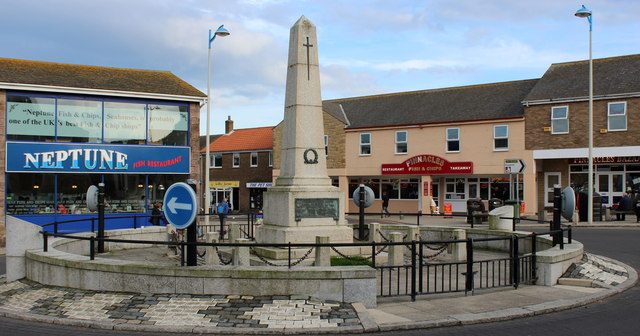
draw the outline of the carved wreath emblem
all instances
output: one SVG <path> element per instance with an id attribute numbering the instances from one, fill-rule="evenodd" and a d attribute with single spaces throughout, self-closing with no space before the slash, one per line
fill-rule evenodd
<path id="1" fill-rule="evenodd" d="M 303 156 L 304 158 L 304 163 L 307 164 L 317 164 L 318 162 L 318 154 L 316 150 L 311 148 L 310 149 L 306 149 Z"/>

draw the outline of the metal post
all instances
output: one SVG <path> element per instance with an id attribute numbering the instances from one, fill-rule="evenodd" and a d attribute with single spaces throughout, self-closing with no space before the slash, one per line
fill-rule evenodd
<path id="1" fill-rule="evenodd" d="M 187 251 L 186 260 L 187 266 L 197 266 L 197 215 L 194 221 L 186 228 L 187 234 L 187 242 L 188 244 L 186 249 Z M 197 196 L 196 183 L 193 179 L 189 179 L 187 183 L 194 191 Z"/>
<path id="2" fill-rule="evenodd" d="M 553 213 L 553 219 L 552 226 L 551 230 L 554 231 L 553 236 L 553 245 L 559 244 L 560 234 L 556 231 L 560 230 L 561 216 L 561 191 L 559 186 L 554 186 L 554 190 Z"/>
<path id="3" fill-rule="evenodd" d="M 468 238 L 466 242 L 466 250 L 467 254 L 466 267 L 465 292 L 465 296 L 469 292 L 473 292 L 474 283 L 473 264 L 473 239 Z"/>
<path id="4" fill-rule="evenodd" d="M 588 224 L 593 224 L 593 179 L 594 175 L 593 168 L 593 69 L 592 46 L 592 17 L 590 14 L 588 18 L 589 24 L 589 114 L 588 112 L 589 118 L 588 154 Z"/>
<path id="5" fill-rule="evenodd" d="M 376 242 L 374 241 L 372 241 L 371 249 L 372 253 L 372 266 L 375 270 L 376 264 Z"/>
<path id="6" fill-rule="evenodd" d="M 181 254 L 181 266 L 185 266 L 185 246 L 183 241 L 179 242 L 180 246 Z"/>
<path id="7" fill-rule="evenodd" d="M 53 227 L 54 227 L 54 234 L 58 234 L 58 223 L 56 218 L 56 222 L 55 220 Z"/>
<path id="8" fill-rule="evenodd" d="M 517 289 L 519 285 L 520 277 L 520 272 L 519 251 L 519 240 L 517 236 L 512 236 L 513 246 L 513 256 L 512 254 L 513 262 L 513 280 L 514 288 Z"/>
<path id="9" fill-rule="evenodd" d="M 48 234 L 47 232 L 43 230 L 42 235 L 43 233 L 43 250 L 44 252 L 48 252 Z"/>
<path id="10" fill-rule="evenodd" d="M 137 229 L 137 215 L 134 215 L 133 218 L 133 228 L 136 229 Z"/>
<path id="11" fill-rule="evenodd" d="M 358 236 L 360 241 L 363 241 L 365 239 L 365 235 L 364 231 L 365 229 L 364 225 L 365 219 L 364 211 L 365 207 L 365 188 L 364 184 L 360 184 L 359 189 L 359 221 Z"/>
<path id="12" fill-rule="evenodd" d="M 423 290 L 423 266 L 424 261 L 423 258 L 423 245 L 422 241 L 420 241 L 418 250 L 419 255 L 419 259 L 418 286 L 418 290 L 421 294 Z"/>
<path id="13" fill-rule="evenodd" d="M 104 212 L 105 210 L 105 184 L 101 182 L 98 185 L 98 231 L 97 235 L 98 241 L 98 253 L 105 253 L 104 245 L 104 241 L 105 233 L 104 234 L 105 226 Z"/>
<path id="14" fill-rule="evenodd" d="M 568 237 L 568 243 L 571 244 L 572 244 L 572 226 L 570 225 L 568 225 L 568 233 L 567 231 Z"/>
<path id="15" fill-rule="evenodd" d="M 91 220 L 91 232 L 95 232 L 95 218 L 92 217 Z"/>
<path id="16" fill-rule="evenodd" d="M 412 255 L 411 260 L 412 265 L 411 270 L 411 300 L 415 302 L 416 296 L 416 241 L 412 239 L 411 246 L 411 251 Z"/>
<path id="17" fill-rule="evenodd" d="M 422 214 L 422 210 L 419 210 L 418 212 L 417 219 L 417 223 L 418 227 L 420 225 L 420 221 Z"/>
<path id="18" fill-rule="evenodd" d="M 559 238 L 559 242 L 560 248 L 562 251 L 564 248 L 564 231 L 561 227 L 559 234 L 558 233 Z"/>
<path id="19" fill-rule="evenodd" d="M 90 260 L 94 260 L 95 258 L 95 238 L 96 237 L 92 236 L 90 238 Z"/>
<path id="20" fill-rule="evenodd" d="M 531 235 L 532 240 L 531 245 L 531 269 L 532 281 L 534 285 L 537 281 L 537 245 L 537 236 L 535 232 L 534 231 Z"/>

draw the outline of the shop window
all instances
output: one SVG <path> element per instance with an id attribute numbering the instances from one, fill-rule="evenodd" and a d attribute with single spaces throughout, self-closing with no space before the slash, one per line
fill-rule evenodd
<path id="1" fill-rule="evenodd" d="M 222 154 L 220 154 L 216 153 L 211 156 L 212 164 L 210 165 L 214 168 L 222 168 Z"/>
<path id="2" fill-rule="evenodd" d="M 329 140 L 328 135 L 324 135 L 324 144 L 325 156 L 328 156 L 328 148 Z"/>
<path id="3" fill-rule="evenodd" d="M 503 151 L 508 150 L 508 125 L 495 125 L 493 134 L 494 138 L 494 150 L 499 151 Z"/>
<path id="4" fill-rule="evenodd" d="M 352 198 L 353 193 L 359 185 L 359 180 L 357 179 L 351 179 L 349 180 L 348 191 L 348 197 L 351 198 Z"/>
<path id="5" fill-rule="evenodd" d="M 7 96 L 6 119 L 7 140 L 53 141 L 55 137 L 55 99 L 51 98 L 13 95 Z"/>
<path id="6" fill-rule="evenodd" d="M 454 200 L 459 199 L 465 199 L 465 186 L 466 182 L 464 178 L 445 178 L 445 199 L 450 199 Z"/>
<path id="7" fill-rule="evenodd" d="M 12 215 L 35 214 L 55 213 L 54 200 L 54 194 L 55 174 L 28 174 L 8 173 L 6 176 L 7 185 L 6 196 L 6 213 Z"/>
<path id="8" fill-rule="evenodd" d="M 608 131 L 627 131 L 626 102 L 613 102 L 608 104 Z"/>
<path id="9" fill-rule="evenodd" d="M 568 106 L 558 106 L 556 107 L 552 107 L 551 114 L 551 134 L 565 134 L 569 133 L 568 108 Z"/>
<path id="10" fill-rule="evenodd" d="M 233 168 L 237 168 L 240 167 L 240 154 L 238 153 L 233 153 Z"/>
<path id="11" fill-rule="evenodd" d="M 408 151 L 407 131 L 397 131 L 395 134 L 395 143 L 396 145 L 395 154 L 406 154 Z"/>
<path id="12" fill-rule="evenodd" d="M 146 113 L 144 104 L 125 103 L 115 102 L 104 102 L 104 142 L 116 144 L 144 144 L 146 139 Z"/>
<path id="13" fill-rule="evenodd" d="M 170 186 L 175 183 L 184 181 L 185 177 L 180 175 L 149 175 L 148 178 L 147 193 L 148 201 L 145 206 L 146 206 L 147 212 L 151 210 L 154 203 L 159 202 L 163 202 L 164 197 L 166 190 Z"/>
<path id="14" fill-rule="evenodd" d="M 369 187 L 373 190 L 375 199 L 380 199 L 380 179 L 372 178 L 374 179 L 363 179 L 362 183 Z"/>
<path id="15" fill-rule="evenodd" d="M 102 120 L 103 116 L 102 109 L 102 102 L 98 101 L 86 100 L 57 99 L 57 140 L 63 142 L 100 143 L 102 140 Z"/>
<path id="16" fill-rule="evenodd" d="M 124 175 L 109 174 L 104 175 L 105 191 L 105 211 L 110 213 L 129 212 L 145 212 L 146 189 L 153 189 L 153 185 L 147 185 L 145 175 L 128 174 Z"/>
<path id="17" fill-rule="evenodd" d="M 148 143 L 169 146 L 187 146 L 188 130 L 188 109 L 186 105 L 168 105 L 148 104 Z"/>
<path id="18" fill-rule="evenodd" d="M 58 174 L 57 179 L 57 212 L 63 214 L 75 214 L 90 213 L 86 206 L 86 193 L 89 186 L 93 185 L 97 186 L 101 180 L 101 176 L 97 174 Z"/>
<path id="19" fill-rule="evenodd" d="M 419 179 L 403 179 L 399 181 L 400 185 L 400 199 L 418 199 L 419 193 Z"/>
<path id="20" fill-rule="evenodd" d="M 371 134 L 369 133 L 361 133 L 360 136 L 360 155 L 371 155 Z"/>
<path id="21" fill-rule="evenodd" d="M 448 128 L 447 127 L 446 132 L 447 152 L 459 152 L 460 150 L 460 129 L 458 128 Z"/>
<path id="22" fill-rule="evenodd" d="M 398 199 L 399 197 L 400 184 L 398 179 L 382 179 L 380 184 L 381 186 L 381 192 L 382 194 L 387 193 L 390 199 Z"/>
<path id="23" fill-rule="evenodd" d="M 257 167 L 258 165 L 258 153 L 256 152 L 251 152 L 250 155 L 250 166 L 253 167 Z"/>
<path id="24" fill-rule="evenodd" d="M 331 179 L 332 186 L 337 187 L 339 187 L 339 178 L 337 177 L 330 177 Z"/>

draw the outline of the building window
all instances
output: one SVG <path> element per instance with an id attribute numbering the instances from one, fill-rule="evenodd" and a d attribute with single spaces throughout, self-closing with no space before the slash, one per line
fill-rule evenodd
<path id="1" fill-rule="evenodd" d="M 395 134 L 395 141 L 396 145 L 395 154 L 406 154 L 408 150 L 407 135 L 407 131 L 397 131 Z"/>
<path id="2" fill-rule="evenodd" d="M 115 144 L 145 144 L 146 140 L 146 104 L 114 102 L 104 102 L 104 142 Z"/>
<path id="3" fill-rule="evenodd" d="M 325 156 L 328 156 L 328 135 L 324 135 L 324 144 Z"/>
<path id="4" fill-rule="evenodd" d="M 371 134 L 369 133 L 361 133 L 360 136 L 360 155 L 371 155 Z"/>
<path id="5" fill-rule="evenodd" d="M 212 162 L 211 166 L 214 168 L 222 168 L 222 154 L 214 154 L 211 156 Z"/>
<path id="6" fill-rule="evenodd" d="M 238 153 L 233 153 L 233 168 L 241 167 L 240 166 L 240 154 Z"/>
<path id="7" fill-rule="evenodd" d="M 61 142 L 76 142 L 99 143 L 102 141 L 102 120 L 103 116 L 102 109 L 103 109 L 102 102 L 98 101 L 86 100 L 58 99 L 57 104 L 57 140 Z"/>
<path id="8" fill-rule="evenodd" d="M 458 128 L 447 128 L 446 130 L 447 152 L 459 152 L 460 150 L 460 129 Z"/>
<path id="9" fill-rule="evenodd" d="M 258 165 L 258 153 L 256 152 L 251 152 L 250 157 L 250 166 L 253 167 L 257 167 Z"/>
<path id="10" fill-rule="evenodd" d="M 55 134 L 55 99 L 51 98 L 26 96 L 15 96 L 11 95 L 7 96 L 6 119 L 7 140 L 14 140 L 41 141 L 49 141 L 54 140 Z"/>
<path id="11" fill-rule="evenodd" d="M 627 129 L 626 104 L 626 102 L 613 102 L 608 104 L 608 131 L 626 131 Z"/>
<path id="12" fill-rule="evenodd" d="M 508 150 L 508 125 L 495 125 L 494 128 L 493 137 L 494 135 L 494 150 L 499 151 L 503 151 Z"/>
<path id="13" fill-rule="evenodd" d="M 565 134 L 569 133 L 568 108 L 568 106 L 560 106 L 558 107 L 552 107 L 551 114 L 551 125 L 552 131 L 551 129 L 552 134 Z"/>
<path id="14" fill-rule="evenodd" d="M 268 157 L 269 159 L 268 166 L 271 167 L 273 166 L 273 152 L 271 151 L 269 151 L 269 155 Z"/>
<path id="15" fill-rule="evenodd" d="M 175 146 L 187 146 L 188 124 L 188 113 L 186 105 L 168 105 L 148 104 L 148 143 L 153 144 Z"/>

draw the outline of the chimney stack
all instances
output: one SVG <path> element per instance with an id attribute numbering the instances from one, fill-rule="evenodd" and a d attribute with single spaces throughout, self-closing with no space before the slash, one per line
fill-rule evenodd
<path id="1" fill-rule="evenodd" d="M 225 122 L 225 134 L 229 134 L 230 133 L 234 130 L 234 126 L 233 121 L 229 115 L 228 118 Z"/>

